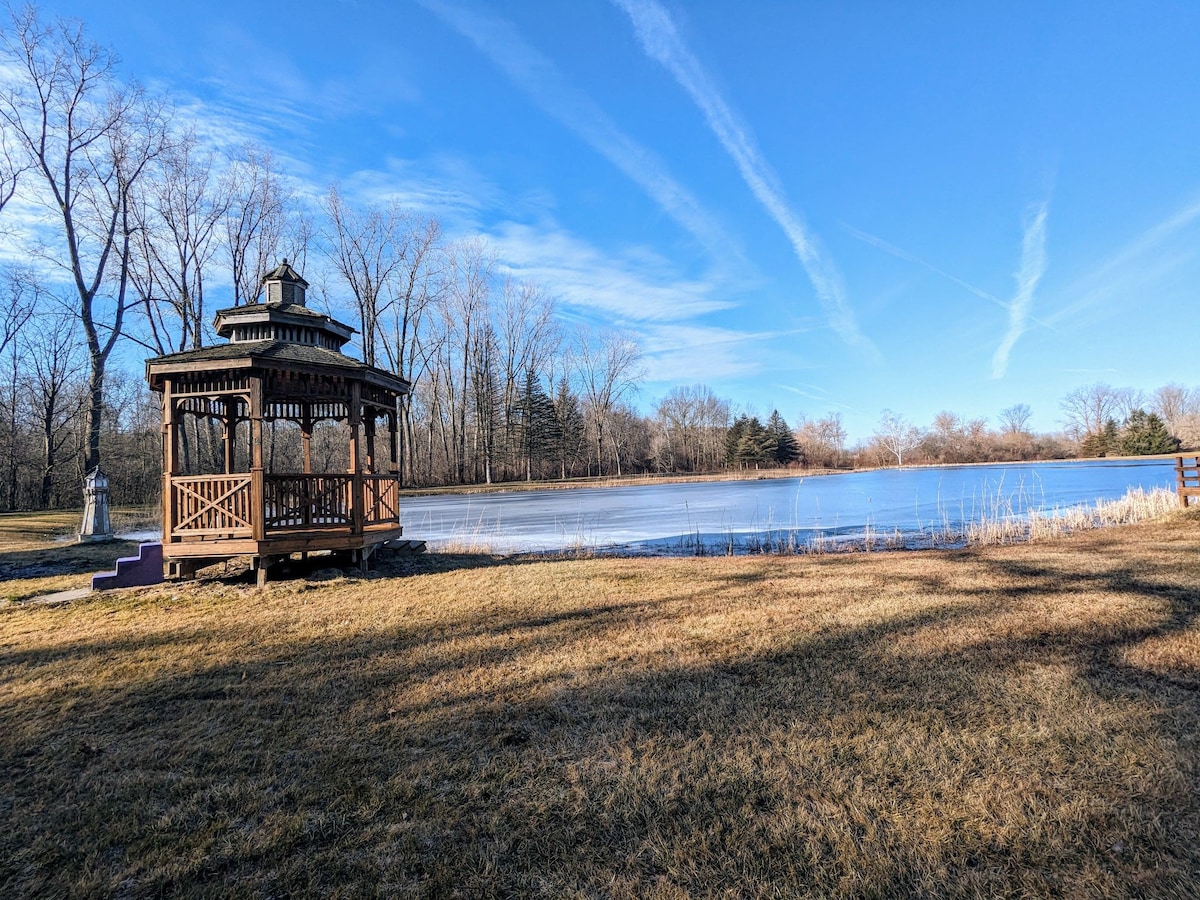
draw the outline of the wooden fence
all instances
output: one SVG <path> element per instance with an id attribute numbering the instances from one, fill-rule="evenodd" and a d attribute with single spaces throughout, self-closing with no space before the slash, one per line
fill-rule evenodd
<path id="1" fill-rule="evenodd" d="M 1200 497 L 1200 456 L 1178 456 L 1176 459 L 1177 491 L 1182 506 L 1186 508 L 1189 504 L 1189 497 Z"/>

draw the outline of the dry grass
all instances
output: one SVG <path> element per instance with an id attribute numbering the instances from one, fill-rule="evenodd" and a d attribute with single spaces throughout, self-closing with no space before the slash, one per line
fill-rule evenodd
<path id="1" fill-rule="evenodd" d="M 0 608 L 7 604 L 54 592 L 89 586 L 92 574 L 113 568 L 116 558 L 137 555 L 138 542 L 116 541 L 80 545 L 70 540 L 80 527 L 81 511 L 55 511 L 30 513 L 0 513 Z M 123 532 L 152 525 L 161 518 L 154 509 L 124 508 L 113 512 L 113 527 Z"/>
<path id="2" fill-rule="evenodd" d="M 1194 512 L 1127 528 L 1090 531 L 1049 541 L 948 552 L 674 559 L 502 560 L 440 556 L 404 561 L 362 580 L 329 573 L 257 589 L 210 581 L 104 596 L 58 609 L 11 607 L 0 612 L 0 889 L 3 896 L 724 896 L 1196 896 L 1200 883 L 1200 517 Z"/>

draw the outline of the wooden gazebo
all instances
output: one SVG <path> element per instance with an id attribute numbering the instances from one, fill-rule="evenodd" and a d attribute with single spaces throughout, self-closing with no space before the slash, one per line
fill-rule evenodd
<path id="1" fill-rule="evenodd" d="M 340 352 L 355 330 L 304 305 L 307 283 L 286 261 L 263 278 L 265 301 L 218 311 L 214 328 L 228 343 L 147 360 L 147 378 L 151 389 L 163 395 L 163 554 L 171 575 L 189 577 L 201 566 L 248 555 L 262 585 L 270 565 L 295 553 L 343 550 L 364 568 L 374 548 L 400 536 L 397 402 L 411 387 L 403 378 L 354 359 Z M 182 453 L 183 423 L 188 416 L 221 425 L 223 463 L 209 464 L 219 472 L 198 472 L 200 452 Z M 313 434 L 324 423 L 344 423 L 336 434 L 345 447 L 346 468 L 331 472 L 313 472 Z M 272 471 L 263 436 L 281 423 L 299 432 L 301 452 L 292 456 L 290 471 Z M 376 446 L 379 420 L 386 424 L 387 447 Z"/>

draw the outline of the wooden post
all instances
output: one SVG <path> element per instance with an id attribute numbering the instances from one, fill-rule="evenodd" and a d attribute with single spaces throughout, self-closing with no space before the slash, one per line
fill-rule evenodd
<path id="1" fill-rule="evenodd" d="M 175 412 L 175 400 L 173 392 L 173 379 L 165 378 L 162 397 L 163 409 L 162 441 L 163 451 L 163 468 L 162 491 L 163 521 L 162 536 L 164 544 L 170 542 L 175 522 L 174 498 L 172 479 L 178 472 L 178 442 Z"/>
<path id="2" fill-rule="evenodd" d="M 223 402 L 225 411 L 223 439 L 224 453 L 224 474 L 232 474 L 234 470 L 235 458 L 236 412 L 238 402 L 236 398 L 226 398 Z"/>
<path id="3" fill-rule="evenodd" d="M 1191 496 L 1200 496 L 1200 455 L 1193 457 L 1190 464 L 1185 461 L 1185 457 L 1181 455 L 1176 457 L 1177 492 L 1182 508 L 1188 508 Z"/>
<path id="4" fill-rule="evenodd" d="M 350 472 L 352 476 L 351 491 L 351 533 L 360 536 L 363 532 L 363 523 L 364 485 L 359 454 L 359 433 L 362 419 L 361 384 L 356 381 L 351 383 L 349 416 L 350 432 Z"/>
<path id="5" fill-rule="evenodd" d="M 301 422 L 304 474 L 312 474 L 312 463 L 311 444 L 313 425 L 311 410 L 312 406 L 311 401 L 305 401 L 303 407 L 302 424 Z"/>
<path id="6" fill-rule="evenodd" d="M 366 417 L 363 423 L 366 443 L 366 449 L 365 472 L 372 474 L 376 473 L 375 452 L 376 421 L 372 410 L 372 414 Z"/>
<path id="7" fill-rule="evenodd" d="M 263 456 L 263 431 L 264 385 L 262 376 L 252 375 L 250 379 L 250 402 L 249 406 L 250 434 L 251 509 L 252 537 L 257 543 L 265 539 L 265 506 Z"/>
<path id="8" fill-rule="evenodd" d="M 392 474 L 400 475 L 400 462 L 398 454 L 398 416 L 394 410 L 388 413 L 389 441 L 389 450 L 391 463 L 389 469 Z"/>

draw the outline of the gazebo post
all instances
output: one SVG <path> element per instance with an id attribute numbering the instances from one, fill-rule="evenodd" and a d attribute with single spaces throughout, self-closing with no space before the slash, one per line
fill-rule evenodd
<path id="1" fill-rule="evenodd" d="M 369 474 L 374 474 L 377 470 L 375 458 L 375 453 L 376 423 L 373 409 L 370 414 L 364 419 L 364 427 L 366 443 L 366 450 L 365 471 Z"/>
<path id="2" fill-rule="evenodd" d="M 252 538 L 257 542 L 263 541 L 265 533 L 264 480 L 263 457 L 263 378 L 253 374 L 250 378 L 250 458 Z"/>
<path id="3" fill-rule="evenodd" d="M 174 491 L 171 479 L 179 472 L 178 453 L 178 433 L 172 379 L 164 379 L 162 403 L 163 409 L 162 439 L 163 445 L 163 469 L 162 490 L 163 524 L 162 538 L 164 543 L 168 543 L 171 539 L 175 524 Z"/>
<path id="4" fill-rule="evenodd" d="M 236 398 L 225 398 L 223 402 L 225 413 L 223 422 L 224 472 L 228 475 L 233 473 L 235 465 L 235 453 L 236 415 L 237 402 Z"/>
<path id="5" fill-rule="evenodd" d="M 312 474 L 312 460 L 311 443 L 313 427 L 313 421 L 311 411 L 311 401 L 304 401 L 301 428 L 304 474 Z"/>
<path id="6" fill-rule="evenodd" d="M 389 470 L 391 474 L 401 474 L 401 464 L 398 455 L 398 418 L 395 410 L 388 412 L 389 443 L 390 465 Z"/>
<path id="7" fill-rule="evenodd" d="M 359 443 L 362 418 L 361 385 L 356 381 L 350 385 L 349 419 L 350 433 L 349 443 L 351 484 L 351 533 L 357 535 L 363 534 L 363 482 Z"/>

